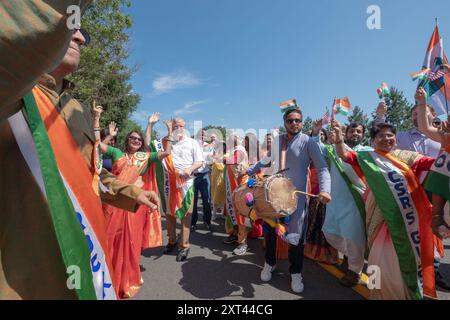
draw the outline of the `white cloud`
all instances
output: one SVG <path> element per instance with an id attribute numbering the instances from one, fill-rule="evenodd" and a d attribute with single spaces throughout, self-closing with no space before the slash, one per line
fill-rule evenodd
<path id="1" fill-rule="evenodd" d="M 193 74 L 188 72 L 179 71 L 174 73 L 163 75 L 161 75 L 153 81 L 153 94 L 156 95 L 167 93 L 172 91 L 176 89 L 189 88 L 197 87 L 203 84 L 203 80 L 196 78 Z"/>
<path id="2" fill-rule="evenodd" d="M 143 111 L 136 111 L 131 115 L 130 119 L 139 123 L 146 122 L 149 116 L 147 112 Z"/>
<path id="3" fill-rule="evenodd" d="M 194 107 L 199 105 L 204 104 L 208 102 L 207 100 L 201 100 L 197 101 L 194 101 L 185 103 L 183 107 L 183 108 L 175 110 L 174 113 L 176 116 L 184 114 L 190 114 L 195 113 L 200 111 L 200 109 Z"/>

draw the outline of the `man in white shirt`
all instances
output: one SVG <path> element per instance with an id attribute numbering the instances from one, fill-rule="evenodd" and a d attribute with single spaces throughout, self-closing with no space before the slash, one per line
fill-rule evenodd
<path id="1" fill-rule="evenodd" d="M 169 195 L 171 204 L 169 204 L 168 214 L 166 214 L 166 219 L 169 242 L 164 252 L 166 255 L 175 249 L 177 241 L 176 234 L 176 219 L 179 218 L 182 226 L 177 261 L 185 261 L 189 252 L 189 240 L 191 219 L 193 206 L 194 182 L 193 172 L 202 167 L 203 163 L 203 153 L 197 141 L 187 136 L 184 130 L 185 126 L 185 121 L 181 118 L 175 118 L 173 121 L 173 136 L 171 157 L 175 174 L 177 175 L 176 180 L 176 190 Z"/>

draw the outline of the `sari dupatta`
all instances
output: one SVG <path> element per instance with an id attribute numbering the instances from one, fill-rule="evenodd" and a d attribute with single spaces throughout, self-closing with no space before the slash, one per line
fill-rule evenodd
<path id="1" fill-rule="evenodd" d="M 103 205 L 107 223 L 108 251 L 111 257 L 114 270 L 114 277 L 117 284 L 116 289 L 120 298 L 129 298 L 135 295 L 143 284 L 140 271 L 140 258 L 144 236 L 144 227 L 148 214 L 148 208 L 144 206 L 140 206 L 136 213 L 131 212 L 108 205 Z M 149 159 L 149 153 L 147 153 L 147 159 L 141 163 L 139 167 L 136 165 L 130 165 L 128 156 L 125 154 L 118 160 L 114 163 L 112 173 L 116 175 L 122 181 L 142 187 L 143 183 L 140 176 L 142 172 L 147 166 L 147 162 Z"/>

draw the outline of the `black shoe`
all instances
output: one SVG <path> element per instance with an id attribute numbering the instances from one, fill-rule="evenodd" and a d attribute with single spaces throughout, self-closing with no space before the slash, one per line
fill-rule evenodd
<path id="1" fill-rule="evenodd" d="M 435 281 L 436 285 L 437 286 L 442 289 L 449 291 L 450 289 L 450 285 L 446 280 L 441 274 L 440 272 L 437 272 Z"/>
<path id="2" fill-rule="evenodd" d="M 350 288 L 358 284 L 359 282 L 359 275 L 356 273 L 350 270 L 347 270 L 347 272 L 344 277 L 342 277 L 339 281 L 340 284 L 346 287 Z"/>
<path id="3" fill-rule="evenodd" d="M 176 259 L 177 262 L 181 262 L 186 260 L 188 256 L 189 252 L 189 248 L 184 248 L 186 249 L 183 249 L 179 251 L 177 256 Z"/>
<path id="4" fill-rule="evenodd" d="M 141 265 L 140 266 L 140 272 L 142 272 L 146 271 L 146 268 Z"/>
<path id="5" fill-rule="evenodd" d="M 344 258 L 341 264 L 337 266 L 339 270 L 343 272 L 343 273 L 347 273 L 348 269 L 348 257 L 346 256 L 344 256 Z"/>
<path id="6" fill-rule="evenodd" d="M 163 253 L 166 254 L 168 254 L 172 252 L 176 247 L 177 243 L 171 244 L 169 243 L 166 247 Z"/>
<path id="7" fill-rule="evenodd" d="M 196 231 L 196 226 L 194 225 L 192 225 L 190 229 L 193 233 L 194 232 Z"/>
<path id="8" fill-rule="evenodd" d="M 236 242 L 237 242 L 238 238 L 234 235 L 230 235 L 230 236 L 226 238 L 223 242 L 225 244 L 232 244 Z"/>

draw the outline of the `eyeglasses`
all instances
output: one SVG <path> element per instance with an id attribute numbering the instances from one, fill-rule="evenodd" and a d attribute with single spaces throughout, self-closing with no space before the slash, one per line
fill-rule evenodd
<path id="1" fill-rule="evenodd" d="M 78 31 L 80 31 L 80 32 L 83 36 L 85 41 L 84 42 L 83 46 L 88 46 L 91 40 L 90 34 L 84 29 L 82 28 L 77 28 L 72 31 L 75 33 Z"/>
<path id="2" fill-rule="evenodd" d="M 297 118 L 298 119 L 288 119 L 285 121 L 289 124 L 291 124 L 295 122 L 297 124 L 302 122 L 302 120 Z"/>
<path id="3" fill-rule="evenodd" d="M 129 139 L 132 140 L 142 142 L 143 140 L 139 137 L 130 136 Z"/>

